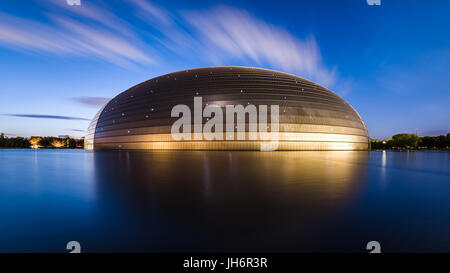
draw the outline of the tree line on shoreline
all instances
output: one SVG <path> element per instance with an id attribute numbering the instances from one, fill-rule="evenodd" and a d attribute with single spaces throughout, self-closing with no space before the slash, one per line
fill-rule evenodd
<path id="1" fill-rule="evenodd" d="M 450 134 L 437 136 L 426 136 L 420 137 L 414 134 L 403 133 L 395 135 L 388 139 L 383 140 L 371 139 L 370 144 L 372 150 L 383 149 L 450 149 Z M 84 147 L 84 139 L 75 139 L 68 137 L 64 138 L 52 137 L 33 137 L 29 138 L 17 137 L 7 137 L 2 133 L 0 136 L 0 148 L 67 148 L 72 149 Z"/>
<path id="2" fill-rule="evenodd" d="M 414 134 L 401 133 L 403 134 L 397 134 L 388 139 L 382 140 L 371 139 L 370 142 L 372 150 L 383 149 L 433 149 L 448 150 L 450 147 L 450 132 L 446 135 L 434 136 L 425 136 L 421 137 Z"/>
<path id="3" fill-rule="evenodd" d="M 29 138 L 19 137 L 7 137 L 2 133 L 0 136 L 0 148 L 66 148 L 70 149 L 83 148 L 84 146 L 84 139 L 76 139 L 68 137 L 63 138 L 53 137 L 33 137 Z"/>

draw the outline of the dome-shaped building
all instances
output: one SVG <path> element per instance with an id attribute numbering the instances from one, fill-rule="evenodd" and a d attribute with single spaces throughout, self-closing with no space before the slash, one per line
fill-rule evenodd
<path id="1" fill-rule="evenodd" d="M 226 135 L 221 139 L 206 140 L 204 136 L 181 139 L 175 139 L 171 132 L 172 126 L 179 118 L 172 115 L 173 106 L 182 104 L 194 109 L 194 98 L 201 98 L 202 106 L 213 105 L 225 110 L 227 105 L 254 105 L 258 107 L 262 105 L 277 105 L 279 115 L 276 150 L 367 150 L 369 146 L 369 138 L 367 128 L 359 115 L 346 101 L 326 88 L 305 79 L 289 74 L 265 69 L 241 67 L 208 67 L 175 72 L 154 78 L 130 88 L 109 101 L 96 115 L 89 126 L 85 141 L 85 149 L 168 149 L 191 150 L 259 150 L 263 139 L 229 139 Z M 251 127 L 248 117 L 245 121 L 246 137 Z M 200 121 L 202 127 L 210 119 L 203 116 Z M 268 117 L 268 129 L 273 121 Z M 193 124 L 189 128 L 193 134 L 195 129 Z M 223 117 L 224 129 L 226 121 Z"/>

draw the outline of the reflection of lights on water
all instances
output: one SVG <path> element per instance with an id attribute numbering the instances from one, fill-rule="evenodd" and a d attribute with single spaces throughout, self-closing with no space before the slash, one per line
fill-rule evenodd
<path id="1" fill-rule="evenodd" d="M 384 149 L 382 152 L 382 155 L 381 164 L 384 169 L 386 166 L 386 152 Z"/>
<path id="2" fill-rule="evenodd" d="M 206 155 L 208 154 L 203 154 L 202 161 L 203 159 L 203 172 L 204 190 L 205 196 L 208 201 L 211 197 L 212 192 L 211 191 L 211 175 L 210 171 L 211 171 L 209 159 L 210 158 Z"/>
<path id="3" fill-rule="evenodd" d="M 383 188 L 385 186 L 386 178 L 386 151 L 384 150 L 382 151 L 381 162 L 381 180 Z"/>

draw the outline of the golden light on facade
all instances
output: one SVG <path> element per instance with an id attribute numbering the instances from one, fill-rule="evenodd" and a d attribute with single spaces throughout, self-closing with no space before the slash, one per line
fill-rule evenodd
<path id="1" fill-rule="evenodd" d="M 193 108 L 193 98 L 199 96 L 203 98 L 203 106 L 212 105 L 225 109 L 226 105 L 279 105 L 278 150 L 367 150 L 369 146 L 369 138 L 366 126 L 360 116 L 347 102 L 331 91 L 315 83 L 290 74 L 257 68 L 235 67 L 209 67 L 176 72 L 151 79 L 126 90 L 105 104 L 93 119 L 89 127 L 85 142 L 85 149 L 165 149 L 188 150 L 259 150 L 264 140 L 259 138 L 253 139 L 248 137 L 250 125 L 248 117 L 245 121 L 245 139 L 229 140 L 224 132 L 223 139 L 207 140 L 202 136 L 194 135 L 194 128 L 191 139 L 178 141 L 176 135 L 171 134 L 171 126 L 178 119 L 171 117 L 171 110 L 176 105 L 183 104 Z M 207 122 L 208 118 L 202 118 L 201 127 Z M 269 120 L 268 128 L 272 127 Z"/>

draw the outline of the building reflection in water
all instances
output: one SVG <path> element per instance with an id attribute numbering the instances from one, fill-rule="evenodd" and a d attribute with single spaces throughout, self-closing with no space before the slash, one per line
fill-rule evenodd
<path id="1" fill-rule="evenodd" d="M 323 218 L 351 203 L 360 186 L 360 181 L 364 179 L 369 152 L 359 151 L 293 152 L 251 152 L 189 151 L 95 151 L 95 162 L 97 193 L 108 202 L 103 202 L 105 212 L 117 209 L 108 218 L 112 224 L 104 235 L 114 237 L 115 243 L 108 244 L 108 249 L 143 251 L 285 251 L 308 249 L 320 247 L 317 241 L 318 232 L 314 232 L 323 227 Z M 102 250 L 101 243 L 97 249 Z"/>

